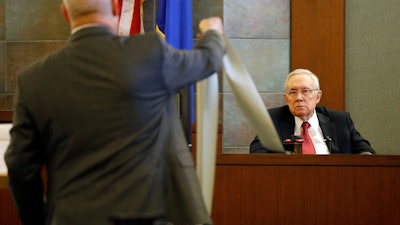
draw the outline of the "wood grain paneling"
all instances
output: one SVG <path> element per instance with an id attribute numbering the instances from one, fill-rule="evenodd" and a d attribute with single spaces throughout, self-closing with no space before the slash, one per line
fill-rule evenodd
<path id="1" fill-rule="evenodd" d="M 271 224 L 278 225 L 327 225 L 350 224 L 355 225 L 400 224 L 400 193 L 396 191 L 400 188 L 400 156 L 387 156 L 335 155 L 323 156 L 259 154 L 243 155 L 226 155 L 219 155 L 217 162 L 215 188 L 212 215 L 215 225 Z"/>
<path id="2" fill-rule="evenodd" d="M 0 110 L 0 123 L 8 123 L 12 122 L 13 112 L 14 111 L 8 110 Z"/>
<path id="3" fill-rule="evenodd" d="M 291 0 L 291 70 L 298 68 L 308 69 L 315 73 L 320 79 L 320 84 L 323 94 L 320 104 L 335 109 L 343 110 L 345 106 L 345 76 L 344 72 L 345 60 L 344 50 L 345 38 L 345 0 Z"/>
<path id="4" fill-rule="evenodd" d="M 0 224 L 3 225 L 20 225 L 22 224 L 20 220 L 15 207 L 9 190 L 4 188 L 3 184 L 5 183 L 7 179 L 6 176 L 0 175 L 0 184 L 2 184 L 2 186 L 0 186 Z"/>

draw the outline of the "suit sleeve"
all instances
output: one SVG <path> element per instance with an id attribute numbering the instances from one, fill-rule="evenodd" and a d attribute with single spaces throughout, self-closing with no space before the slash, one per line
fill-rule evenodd
<path id="1" fill-rule="evenodd" d="M 255 137 L 251 143 L 250 146 L 250 153 L 266 153 L 268 152 L 266 148 L 262 146 L 260 141 L 259 140 L 258 136 L 255 136 Z"/>
<path id="2" fill-rule="evenodd" d="M 201 80 L 220 70 L 222 66 L 222 59 L 225 52 L 225 45 L 223 37 L 215 31 L 210 30 L 204 34 L 202 38 L 197 42 L 193 50 L 178 50 L 164 43 L 163 45 L 162 66 L 162 71 L 165 83 L 171 93 L 175 92 L 187 85 L 189 85 Z"/>
<path id="3" fill-rule="evenodd" d="M 251 143 L 250 146 L 250 153 L 278 153 L 274 151 L 272 151 L 264 147 L 261 143 L 258 137 L 259 136 L 255 136 L 255 137 Z"/>
<path id="4" fill-rule="evenodd" d="M 285 107 L 280 107 L 269 109 L 268 108 L 268 112 L 273 122 L 280 139 L 283 141 L 285 139 L 289 137 L 293 134 L 293 130 L 288 130 L 284 128 L 287 126 L 294 128 L 294 119 L 291 120 L 290 117 L 292 117 L 289 110 L 287 106 L 283 106 Z M 253 140 L 250 144 L 250 153 L 278 153 L 275 151 L 273 151 L 266 148 L 262 145 L 258 137 L 259 136 L 255 136 Z M 282 116 L 283 117 L 287 117 L 285 116 L 289 116 L 287 120 L 285 120 L 287 124 L 282 124 L 280 121 Z"/>
<path id="5" fill-rule="evenodd" d="M 353 154 L 358 154 L 365 153 L 367 152 L 372 154 L 376 154 L 375 150 L 372 148 L 368 140 L 364 139 L 355 127 L 353 122 L 349 113 L 346 113 L 346 118 L 349 128 L 351 137 L 352 148 Z"/>
<path id="6" fill-rule="evenodd" d="M 45 224 L 44 203 L 44 193 L 43 184 L 41 176 L 41 169 L 43 164 L 43 160 L 37 148 L 37 133 L 33 122 L 27 108 L 23 103 L 22 96 L 20 88 L 17 88 L 14 111 L 13 126 L 10 133 L 11 137 L 10 143 L 5 154 L 5 161 L 8 168 L 8 172 L 9 186 L 20 217 L 24 225 L 35 224 Z"/>

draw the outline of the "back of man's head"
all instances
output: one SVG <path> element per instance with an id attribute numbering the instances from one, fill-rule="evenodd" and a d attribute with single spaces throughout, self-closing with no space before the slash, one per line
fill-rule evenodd
<path id="1" fill-rule="evenodd" d="M 69 18 L 72 20 L 76 20 L 82 17 L 85 17 L 90 15 L 95 14 L 105 15 L 112 14 L 112 7 L 111 0 L 63 0 L 64 5 L 65 5 L 68 12 Z"/>
<path id="2" fill-rule="evenodd" d="M 120 11 L 119 8 L 118 0 L 63 0 L 63 4 L 61 8 L 66 22 L 70 24 L 71 30 L 79 26 L 87 24 L 100 24 L 109 28 L 115 33 L 117 32 Z"/>

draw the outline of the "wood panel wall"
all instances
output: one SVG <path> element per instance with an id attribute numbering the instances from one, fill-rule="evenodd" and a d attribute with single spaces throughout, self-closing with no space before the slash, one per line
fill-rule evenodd
<path id="1" fill-rule="evenodd" d="M 12 122 L 13 112 L 10 110 L 5 110 L 1 111 L 0 109 L 0 123 L 8 123 Z"/>
<path id="2" fill-rule="evenodd" d="M 291 70 L 298 68 L 308 69 L 315 73 L 320 79 L 320 84 L 323 95 L 320 104 L 335 109 L 344 110 L 345 106 L 345 57 L 344 52 L 345 36 L 345 0 L 291 0 Z"/>
<path id="3" fill-rule="evenodd" d="M 22 224 L 17 213 L 16 209 L 11 196 L 10 192 L 5 183 L 7 182 L 7 177 L 2 175 L 0 175 L 0 224 L 3 225 L 20 225 Z"/>

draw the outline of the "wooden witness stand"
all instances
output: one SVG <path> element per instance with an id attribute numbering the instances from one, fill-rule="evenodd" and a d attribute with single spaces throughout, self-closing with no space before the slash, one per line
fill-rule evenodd
<path id="1" fill-rule="evenodd" d="M 296 155 L 262 154 L 226 155 L 218 155 L 216 170 L 214 196 L 212 214 L 213 222 L 217 225 L 248 225 L 252 224 L 263 225 L 271 224 L 276 225 L 336 225 L 340 224 L 363 225 L 385 225 L 400 224 L 400 161 L 400 156 L 368 155 Z"/>
<path id="2" fill-rule="evenodd" d="M 340 224 L 363 225 L 385 225 L 400 224 L 400 179 L 400 155 L 295 155 L 273 154 L 222 154 L 222 149 L 218 147 L 212 213 L 212 218 L 215 225 L 267 225 L 271 224 L 278 225 L 336 225 Z M 193 156 L 196 156 L 196 127 L 193 125 Z M 218 146 L 221 146 L 222 138 L 222 128 L 218 126 Z"/>
<path id="3" fill-rule="evenodd" d="M 215 225 L 245 225 L 249 224 L 300 225 L 335 225 L 339 224 L 366 225 L 385 225 L 400 224 L 400 195 L 398 191 L 400 187 L 400 155 L 295 155 L 273 154 L 222 154 L 222 148 L 217 148 L 217 157 L 212 214 L 212 218 Z M 222 143 L 222 131 L 219 126 L 218 137 L 218 143 Z M 193 136 L 193 157 L 196 153 L 196 140 Z"/>

